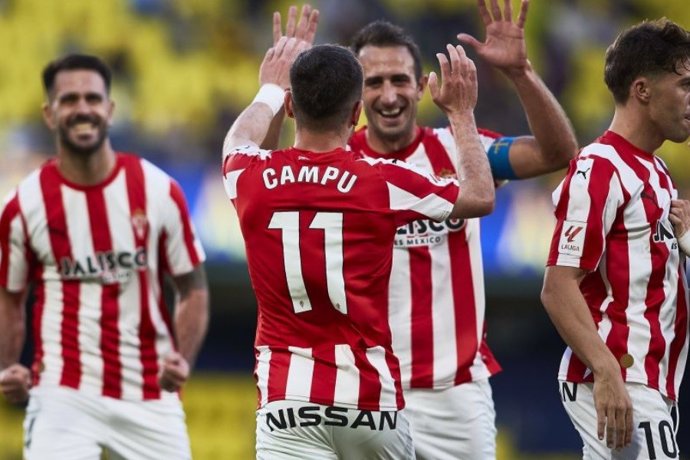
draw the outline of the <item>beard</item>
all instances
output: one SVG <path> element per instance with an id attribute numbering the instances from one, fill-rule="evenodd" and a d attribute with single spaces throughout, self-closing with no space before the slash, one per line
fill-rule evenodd
<path id="1" fill-rule="evenodd" d="M 60 143 L 66 150 L 82 156 L 89 156 L 101 148 L 106 140 L 108 133 L 107 125 L 101 120 L 93 117 L 83 116 L 78 116 L 58 128 L 58 139 Z M 96 139 L 89 143 L 81 143 L 73 140 L 70 136 L 69 130 L 72 126 L 84 122 L 89 122 L 95 125 L 97 129 L 97 134 Z"/>

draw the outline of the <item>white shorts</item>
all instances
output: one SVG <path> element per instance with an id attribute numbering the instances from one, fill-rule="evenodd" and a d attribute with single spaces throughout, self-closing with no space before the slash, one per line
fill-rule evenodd
<path id="1" fill-rule="evenodd" d="M 633 405 L 633 433 L 631 445 L 621 450 L 612 450 L 606 446 L 606 439 L 599 440 L 597 434 L 597 420 L 592 391 L 593 384 L 589 383 L 576 384 L 571 382 L 558 381 L 561 400 L 572 422 L 583 440 L 583 459 L 614 459 L 618 460 L 649 459 L 679 459 L 679 451 L 676 439 L 678 424 L 678 413 L 675 403 L 662 395 L 656 390 L 642 384 L 632 383 L 625 384 Z"/>
<path id="2" fill-rule="evenodd" d="M 409 389 L 405 391 L 406 406 L 405 410 L 410 422 L 415 451 L 418 459 L 452 460 L 461 459 L 473 460 L 496 459 L 496 437 L 495 414 L 491 387 L 487 378 L 474 382 L 470 382 L 442 390 L 420 389 Z"/>
<path id="3" fill-rule="evenodd" d="M 73 389 L 60 387 L 38 388 L 32 389 L 24 423 L 24 459 L 29 460 L 46 460 L 50 459 L 73 460 L 101 460 L 101 451 L 108 451 L 108 459 L 173 459 L 186 460 L 191 458 L 190 446 L 182 407 L 178 398 L 152 401 L 125 401 L 107 397 L 88 395 Z"/>
<path id="4" fill-rule="evenodd" d="M 273 401 L 256 412 L 256 460 L 305 460 L 309 459 L 320 460 L 396 460 L 415 459 L 408 423 L 403 411 L 369 411 L 338 407 L 334 407 L 295 401 Z"/>

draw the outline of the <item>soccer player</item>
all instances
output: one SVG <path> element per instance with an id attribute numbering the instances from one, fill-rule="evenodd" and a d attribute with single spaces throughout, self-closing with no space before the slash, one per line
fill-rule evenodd
<path id="1" fill-rule="evenodd" d="M 568 346 L 561 362 L 558 377 L 563 405 L 582 439 L 584 459 L 670 459 L 679 457 L 676 439 L 678 419 L 676 403 L 688 352 L 688 293 L 684 263 L 690 251 L 689 216 L 690 203 L 678 199 L 678 193 L 664 162 L 653 153 L 666 141 L 684 142 L 690 134 L 690 33 L 667 19 L 642 22 L 622 32 L 606 52 L 604 79 L 615 100 L 615 112 L 609 130 L 581 151 L 553 195 L 557 220 L 545 273 L 542 301 L 552 321 Z"/>
<path id="2" fill-rule="evenodd" d="M 501 370 L 486 343 L 484 329 L 485 300 L 478 219 L 450 219 L 440 223 L 422 219 L 398 229 L 393 252 L 393 265 L 389 293 L 389 319 L 393 335 L 393 347 L 400 360 L 402 379 L 417 455 L 421 459 L 495 459 L 495 412 L 488 378 Z M 427 77 L 422 74 L 420 53 L 416 44 L 402 29 L 387 22 L 377 21 L 361 29 L 352 40 L 352 47 L 364 69 L 364 109 L 369 125 L 357 131 L 349 142 L 352 148 L 370 157 L 402 160 L 441 176 L 457 176 L 454 165 L 457 154 L 451 128 L 434 129 L 418 126 L 416 121 L 417 105 L 427 85 Z M 487 30 L 484 44 L 462 33 L 457 37 L 474 47 L 480 57 L 504 73 L 513 84 L 521 100 L 534 136 L 504 137 L 486 130 L 480 130 L 481 141 L 487 153 L 496 183 L 537 176 L 563 168 L 577 152 L 577 144 L 571 126 L 561 108 L 527 60 L 523 28 L 527 14 L 527 2 L 523 1 L 517 22 L 513 22 L 509 1 L 502 11 L 494 0 L 489 13 L 484 1 L 478 1 L 480 15 Z"/>
<path id="3" fill-rule="evenodd" d="M 229 131 L 225 141 L 223 171 L 225 188 L 238 213 L 246 248 L 250 276 L 258 302 L 258 324 L 255 344 L 258 397 L 256 450 L 259 459 L 365 459 L 401 459 L 415 457 L 405 414 L 398 362 L 392 351 L 387 315 L 388 279 L 391 267 L 393 241 L 397 226 L 421 219 L 465 218 L 488 214 L 493 207 L 494 189 L 487 159 L 477 133 L 473 113 L 477 95 L 476 68 L 460 46 L 447 46 L 447 55 L 439 53 L 442 85 L 435 73 L 430 76 L 431 96 L 449 117 L 459 153 L 457 161 L 460 180 L 434 177 L 399 161 L 364 159 L 345 149 L 361 111 L 362 68 L 349 49 L 333 45 L 316 46 L 294 56 L 309 43 L 283 35 L 267 53 L 260 68 L 261 87 L 253 103 L 242 112 Z M 296 119 L 295 145 L 290 149 L 269 151 L 259 148 L 283 102 L 287 115 Z"/>
<path id="4" fill-rule="evenodd" d="M 103 448 L 114 458 L 145 459 L 189 459 L 191 455 L 184 414 L 177 392 L 187 379 L 206 331 L 208 318 L 208 295 L 203 265 L 204 253 L 195 235 L 181 188 L 176 182 L 152 164 L 136 156 L 113 150 L 107 134 L 115 106 L 109 95 L 111 72 L 99 58 L 86 55 L 69 55 L 48 64 L 42 73 L 47 99 L 43 109 L 44 121 L 55 134 L 57 155 L 22 181 L 5 202 L 0 217 L 0 390 L 9 401 L 20 403 L 29 399 L 25 422 L 25 459 L 100 459 Z M 18 362 L 25 338 L 25 299 L 29 285 L 33 285 L 33 319 L 34 359 L 31 371 Z M 163 303 L 163 275 L 170 275 L 178 293 L 173 319 Z"/>

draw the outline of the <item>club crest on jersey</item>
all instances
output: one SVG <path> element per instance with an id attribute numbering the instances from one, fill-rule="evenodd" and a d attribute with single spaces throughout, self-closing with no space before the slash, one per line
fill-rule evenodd
<path id="1" fill-rule="evenodd" d="M 143 270 L 147 267 L 147 253 L 144 247 L 138 249 L 133 253 L 125 251 L 117 252 L 113 251 L 101 252 L 77 260 L 70 257 L 63 257 L 60 261 L 59 268 L 61 276 L 66 279 L 81 280 L 98 280 L 103 284 L 109 284 L 122 283 L 128 281 L 131 277 L 133 272 Z"/>
<path id="2" fill-rule="evenodd" d="M 138 208 L 132 212 L 131 221 L 134 232 L 137 239 L 142 239 L 146 236 L 148 228 L 148 221 L 146 215 L 143 210 Z"/>
<path id="3" fill-rule="evenodd" d="M 396 237 L 394 241 L 394 247 L 432 246 L 442 243 L 446 237 L 448 233 L 458 232 L 463 230 L 466 225 L 465 219 L 446 219 L 445 221 L 439 222 L 431 220 L 420 220 L 414 221 L 404 226 L 399 227 L 396 232 Z"/>
<path id="4" fill-rule="evenodd" d="M 571 221 L 564 221 L 559 242 L 558 251 L 560 254 L 573 256 L 582 257 L 583 253 L 584 238 L 586 233 L 586 223 Z"/>

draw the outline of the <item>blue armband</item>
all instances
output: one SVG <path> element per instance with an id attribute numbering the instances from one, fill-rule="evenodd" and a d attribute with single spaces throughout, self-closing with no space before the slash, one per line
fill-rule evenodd
<path id="1" fill-rule="evenodd" d="M 516 138 L 512 137 L 502 137 L 494 140 L 487 152 L 489 162 L 494 179 L 501 180 L 510 180 L 519 179 L 514 172 L 509 160 L 509 154 L 510 148 Z"/>

